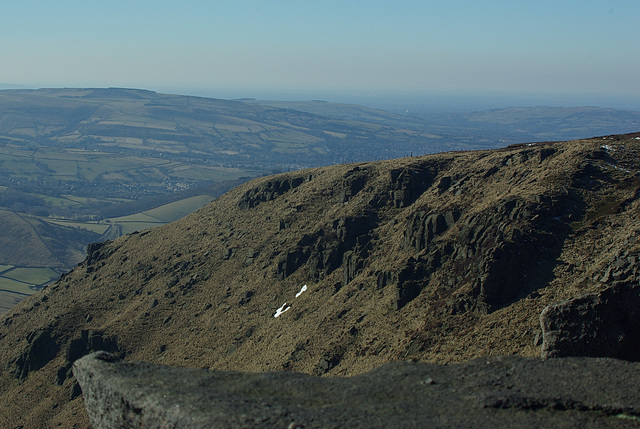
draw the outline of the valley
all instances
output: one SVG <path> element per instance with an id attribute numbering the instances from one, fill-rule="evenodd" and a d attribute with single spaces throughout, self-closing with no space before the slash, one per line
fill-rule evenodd
<path id="1" fill-rule="evenodd" d="M 117 88 L 0 90 L 0 219 L 3 227 L 0 236 L 0 263 L 10 267 L 0 273 L 0 313 L 9 309 L 19 300 L 58 278 L 84 258 L 86 245 L 177 220 L 251 178 L 298 169 L 444 152 L 495 148 L 525 141 L 564 139 L 636 130 L 640 127 L 640 113 L 620 110 L 592 108 L 510 108 L 468 113 L 448 113 L 407 116 L 362 106 L 318 101 L 227 100 L 156 93 L 151 91 Z"/>
<path id="2" fill-rule="evenodd" d="M 539 2 L 245 1 L 178 2 L 118 1 L 59 2 L 38 0 L 5 2 L 1 10 L 0 125 L 0 429 L 105 428 L 242 429 L 381 428 L 640 428 L 640 169 L 640 40 L 637 29 L 640 1 Z"/>

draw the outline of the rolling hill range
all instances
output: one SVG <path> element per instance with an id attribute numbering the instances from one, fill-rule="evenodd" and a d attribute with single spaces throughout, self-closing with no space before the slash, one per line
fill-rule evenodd
<path id="1" fill-rule="evenodd" d="M 15 241 L 23 232 L 10 230 L 14 222 L 4 222 L 0 260 L 26 254 L 32 265 L 12 265 L 12 270 L 37 269 L 22 287 L 40 287 L 31 280 L 42 279 L 45 269 L 54 277 L 61 270 L 69 269 L 82 259 L 82 248 L 95 237 L 90 233 L 105 234 L 100 240 L 165 223 L 147 212 L 156 207 L 170 203 L 194 210 L 194 201 L 214 197 L 249 178 L 274 172 L 354 161 L 364 161 L 455 150 L 501 147 L 511 143 L 537 139 L 565 139 L 635 130 L 640 126 L 640 113 L 619 110 L 590 108 L 514 108 L 464 114 L 443 114 L 419 117 L 404 116 L 362 106 L 317 101 L 296 101 L 225 100 L 155 93 L 151 91 L 116 88 L 75 89 L 0 90 L 0 209 L 49 227 L 38 232 L 43 241 L 56 248 L 54 235 L 47 236 L 62 227 L 81 228 L 69 234 L 79 240 L 72 244 L 75 257 L 39 258 L 44 253 L 28 245 L 39 240 Z M 0 275 L 1 290 L 14 288 L 16 279 Z M 12 305 L 16 297 L 6 298 L 0 294 L 0 311 Z"/>
<path id="2" fill-rule="evenodd" d="M 322 376 L 358 375 L 384 363 L 407 359 L 440 363 L 462 362 L 477 356 L 500 355 L 540 356 L 540 313 L 549 304 L 624 283 L 638 283 L 640 248 L 640 137 L 639 133 L 573 141 L 518 145 L 496 150 L 456 152 L 308 169 L 259 178 L 239 186 L 198 211 L 174 223 L 89 246 L 87 259 L 52 285 L 22 301 L 0 321 L 0 419 L 11 427 L 54 427 L 59 424 L 89 427 L 82 397 L 70 370 L 73 361 L 95 349 L 109 350 L 126 358 L 175 366 L 252 371 L 291 370 Z"/>
<path id="3" fill-rule="evenodd" d="M 85 244 L 176 220 L 175 213 L 187 214 L 239 183 L 265 173 L 309 166 L 324 165 L 371 155 L 393 157 L 419 149 L 425 152 L 444 150 L 437 141 L 422 133 L 418 121 L 370 109 L 352 106 L 325 106 L 325 115 L 234 101 L 161 94 L 149 91 L 112 88 L 104 89 L 0 90 L 0 209 L 6 210 L 1 237 L 0 260 L 28 260 L 29 264 L 8 264 L 5 274 L 37 270 L 19 279 L 0 275 L 0 313 L 9 308 L 24 294 L 36 289 L 82 260 Z M 17 227 L 29 225 L 8 219 L 29 219 L 41 227 L 35 239 L 19 240 L 26 233 Z M 174 214 L 159 217 L 149 214 L 149 210 L 171 203 Z M 64 242 L 56 244 L 57 231 L 67 231 Z M 339 117 L 349 111 L 360 111 L 360 115 Z M 73 258 L 64 249 L 69 245 L 73 246 Z"/>
<path id="4" fill-rule="evenodd" d="M 374 152 L 379 156 L 394 157 L 410 151 L 436 152 L 444 149 L 433 136 L 421 132 L 422 124 L 417 120 L 372 109 L 359 108 L 370 113 L 356 117 L 343 115 L 345 109 L 329 105 L 321 114 L 238 101 L 163 94 L 141 90 L 109 88 L 105 89 L 55 89 L 0 91 L 0 139 L 9 147 L 16 146 L 34 148 L 26 143 L 53 148 L 76 149 L 78 168 L 66 175 L 90 180 L 105 177 L 100 157 L 103 153 L 117 154 L 125 180 L 154 174 L 154 169 L 160 169 L 167 176 L 175 180 L 191 180 L 229 176 L 237 169 L 247 172 L 266 171 L 270 168 L 325 165 L 334 163 L 345 157 L 353 160 Z M 147 160 L 146 171 L 135 172 L 130 157 L 142 157 Z M 43 165 L 57 175 L 63 175 L 53 159 Z M 182 173 L 185 162 L 192 167 L 188 173 Z"/>
<path id="5" fill-rule="evenodd" d="M 541 106 L 537 107 L 516 107 L 490 110 L 463 115 L 461 126 L 467 127 L 480 135 L 502 135 L 504 139 L 526 141 L 570 140 L 579 136 L 605 135 L 636 130 L 640 124 L 640 112 L 593 107 L 556 107 Z"/>
<path id="6" fill-rule="evenodd" d="M 397 116 L 397 120 L 403 119 L 407 127 L 415 126 L 416 121 L 422 124 L 421 128 L 426 135 L 445 145 L 452 144 L 450 151 L 460 147 L 484 149 L 502 147 L 523 142 L 571 140 L 599 135 L 633 132 L 640 128 L 640 112 L 635 111 L 585 106 L 578 107 L 530 106 L 528 107 L 512 107 L 475 111 L 469 113 L 431 112 L 415 113 L 411 116 Z M 254 101 L 247 102 L 320 114 L 337 114 L 346 118 L 376 122 L 385 121 L 380 111 L 356 106 L 333 103 L 307 102 Z"/>

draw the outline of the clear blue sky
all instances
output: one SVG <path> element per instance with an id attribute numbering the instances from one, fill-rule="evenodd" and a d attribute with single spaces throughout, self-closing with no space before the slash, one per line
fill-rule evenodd
<path id="1" fill-rule="evenodd" d="M 3 0 L 0 4 L 0 82 L 31 86 L 177 88 L 238 88 L 262 90 L 499 91 L 623 94 L 640 95 L 640 0 L 447 0 L 431 1 L 395 0 L 208 0 L 204 1 L 130 0 Z"/>

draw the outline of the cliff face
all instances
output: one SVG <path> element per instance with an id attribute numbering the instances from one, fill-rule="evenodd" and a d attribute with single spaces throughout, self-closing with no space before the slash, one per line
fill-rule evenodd
<path id="1" fill-rule="evenodd" d="M 540 312 L 551 303 L 603 289 L 612 283 L 637 281 L 640 219 L 640 134 L 567 142 L 521 145 L 497 151 L 464 152 L 306 170 L 258 179 L 236 188 L 208 206 L 176 223 L 89 247 L 88 258 L 58 282 L 20 304 L 0 322 L 0 384 L 2 392 L 0 418 L 13 423 L 51 426 L 60 421 L 88 424 L 76 382 L 70 371 L 73 361 L 92 350 L 107 349 L 126 358 L 176 366 L 254 371 L 289 370 L 328 376 L 360 374 L 389 361 L 411 359 L 437 363 L 465 361 L 476 356 L 517 354 L 528 357 L 540 356 Z"/>

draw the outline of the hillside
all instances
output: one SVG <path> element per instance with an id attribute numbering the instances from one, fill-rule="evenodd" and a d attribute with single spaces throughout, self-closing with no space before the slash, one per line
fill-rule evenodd
<path id="1" fill-rule="evenodd" d="M 0 314 L 10 308 L 21 298 L 82 260 L 86 243 L 104 240 L 178 219 L 234 186 L 256 176 L 304 167 L 330 164 L 345 160 L 397 157 L 420 149 L 422 153 L 443 150 L 444 146 L 421 132 L 419 121 L 378 110 L 324 103 L 325 111 L 310 113 L 289 108 L 253 105 L 239 101 L 161 94 L 150 91 L 118 88 L 62 89 L 0 90 L 0 217 L 3 221 L 0 233 L 0 264 L 9 264 L 0 273 Z M 358 116 L 342 114 L 350 111 L 367 112 Z M 3 275 L 8 270 L 19 274 L 18 278 Z M 161 206 L 163 213 L 148 212 Z M 29 273 L 18 270 L 31 269 Z"/>
<path id="2" fill-rule="evenodd" d="M 0 210 L 0 221 L 3 226 L 0 240 L 0 264 L 15 265 L 25 267 L 41 267 L 46 266 L 54 268 L 65 268 L 76 264 L 83 259 L 85 252 L 85 243 L 97 239 L 100 235 L 84 229 L 66 227 L 45 221 L 35 216 L 22 215 L 14 212 Z"/>
<path id="3" fill-rule="evenodd" d="M 67 271 L 83 259 L 86 249 L 86 244 L 97 240 L 101 235 L 85 229 L 56 224 L 38 217 L 4 210 L 0 210 L 0 224 L 2 228 L 0 235 L 0 314 L 4 313 L 24 297 L 33 293 L 41 285 L 58 278 L 61 273 Z"/>
<path id="4" fill-rule="evenodd" d="M 252 371 L 289 370 L 324 376 L 356 375 L 388 362 L 409 359 L 438 363 L 462 362 L 477 356 L 500 355 L 539 356 L 540 312 L 550 303 L 602 289 L 618 279 L 637 280 L 635 262 L 640 254 L 640 133 L 564 142 L 519 145 L 492 151 L 459 152 L 303 170 L 256 179 L 234 189 L 202 209 L 174 223 L 90 247 L 87 259 L 55 284 L 22 301 L 0 323 L 0 418 L 11 426 L 50 427 L 59 423 L 88 425 L 79 390 L 69 371 L 72 361 L 91 350 L 106 349 L 122 354 L 128 359 L 175 366 Z"/>
<path id="5" fill-rule="evenodd" d="M 425 117 L 402 115 L 363 106 L 319 101 L 228 100 L 157 93 L 152 91 L 118 88 L 51 88 L 38 90 L 16 89 L 0 91 L 0 209 L 4 220 L 0 238 L 0 264 L 9 259 L 27 261 L 7 266 L 11 273 L 0 272 L 0 313 L 82 259 L 87 242 L 116 238 L 126 233 L 165 223 L 148 210 L 174 202 L 190 211 L 198 207 L 193 197 L 216 196 L 253 177 L 285 171 L 357 161 L 367 161 L 447 151 L 503 147 L 513 142 L 566 139 L 637 130 L 640 124 L 639 112 L 596 108 L 510 108 L 464 114 L 431 113 Z"/>
<path id="6" fill-rule="evenodd" d="M 3 227 L 0 237 L 0 314 L 4 313 L 25 297 L 40 289 L 46 284 L 58 279 L 62 273 L 66 273 L 85 258 L 87 244 L 117 238 L 125 234 L 150 228 L 172 222 L 181 218 L 209 203 L 225 189 L 229 189 L 229 183 L 224 182 L 203 190 L 210 191 L 212 195 L 196 195 L 184 198 L 130 215 L 95 221 L 78 221 L 34 216 L 10 211 L 0 210 L 0 222 Z M 130 203 L 132 207 L 144 206 L 145 201 Z M 177 196 L 168 196 L 168 201 Z M 158 198 L 155 203 L 159 203 L 163 200 Z"/>
<path id="7" fill-rule="evenodd" d="M 0 91 L 0 142 L 16 150 L 43 146 L 44 153 L 25 153 L 26 162 L 31 156 L 42 160 L 23 169 L 34 173 L 44 170 L 65 178 L 112 180 L 114 172 L 108 168 L 113 165 L 123 181 L 130 182 L 137 178 L 156 179 L 159 170 L 169 177 L 172 185 L 186 181 L 231 179 L 274 168 L 290 168 L 333 164 L 342 158 L 361 159 L 373 150 L 378 156 L 393 157 L 412 151 L 433 152 L 444 150 L 437 137 L 422 133 L 423 124 L 416 119 L 405 118 L 379 110 L 359 108 L 368 115 L 342 115 L 347 110 L 357 110 L 353 107 L 324 103 L 325 109 L 316 114 L 292 108 L 253 104 L 241 101 L 163 94 L 144 90 L 113 88 L 84 89 L 51 89 Z M 59 153 L 47 153 L 47 148 L 64 148 L 70 153 L 61 159 Z"/>

